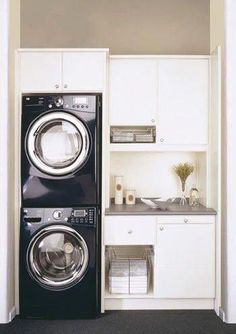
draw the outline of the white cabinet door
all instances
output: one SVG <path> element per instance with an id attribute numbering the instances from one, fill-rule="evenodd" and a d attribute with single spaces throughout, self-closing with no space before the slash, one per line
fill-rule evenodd
<path id="1" fill-rule="evenodd" d="M 62 57 L 60 52 L 24 52 L 20 54 L 20 83 L 21 91 L 29 93 L 32 92 L 39 92 L 58 91 L 62 89 L 61 84 L 61 57 Z"/>
<path id="2" fill-rule="evenodd" d="M 73 91 L 96 92 L 103 92 L 106 81 L 106 52 L 63 52 L 63 87 L 64 91 Z"/>
<path id="3" fill-rule="evenodd" d="M 193 224 L 158 224 L 157 243 L 157 293 L 157 298 L 214 298 L 215 294 L 215 243 L 214 224 Z"/>
<path id="4" fill-rule="evenodd" d="M 157 64 L 156 60 L 148 59 L 135 59 L 111 59 L 110 66 L 110 125 L 155 125 L 157 110 Z"/>
<path id="5" fill-rule="evenodd" d="M 163 59 L 158 62 L 159 85 L 158 104 L 158 117 L 157 142 L 164 144 L 207 144 L 208 140 L 208 79 L 208 59 Z"/>

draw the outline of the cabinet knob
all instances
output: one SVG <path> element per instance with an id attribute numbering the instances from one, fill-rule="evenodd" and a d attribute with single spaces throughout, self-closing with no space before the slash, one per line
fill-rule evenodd
<path id="1" fill-rule="evenodd" d="M 154 123 L 155 123 L 155 119 L 151 119 L 151 122 Z"/>
<path id="2" fill-rule="evenodd" d="M 64 84 L 64 88 L 68 88 L 68 85 L 66 84 Z"/>
<path id="3" fill-rule="evenodd" d="M 160 228 L 160 231 L 162 231 L 164 230 L 164 226 L 160 226 L 159 230 Z"/>
<path id="4" fill-rule="evenodd" d="M 160 138 L 160 142 L 164 142 L 164 138 Z"/>
<path id="5" fill-rule="evenodd" d="M 130 230 L 129 229 L 128 234 L 132 234 L 133 232 L 134 231 Z"/>
<path id="6" fill-rule="evenodd" d="M 184 221 L 186 223 L 188 223 L 188 219 L 185 218 Z"/>
<path id="7" fill-rule="evenodd" d="M 56 83 L 55 88 L 57 88 L 58 90 L 59 86 L 58 83 L 57 85 Z"/>

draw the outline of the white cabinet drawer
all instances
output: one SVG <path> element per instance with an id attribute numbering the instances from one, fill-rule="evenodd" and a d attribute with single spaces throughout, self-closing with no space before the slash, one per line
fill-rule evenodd
<path id="1" fill-rule="evenodd" d="M 104 230 L 104 241 L 105 245 L 151 245 L 155 244 L 156 221 L 155 217 L 151 217 L 129 216 L 110 216 L 105 217 Z"/>
<path id="2" fill-rule="evenodd" d="M 213 215 L 174 215 L 172 216 L 169 215 L 165 216 L 161 216 L 157 217 L 157 220 L 158 224 L 167 224 L 165 223 L 172 224 L 180 224 L 182 223 L 187 224 L 191 224 L 214 223 L 215 221 L 215 216 Z"/>

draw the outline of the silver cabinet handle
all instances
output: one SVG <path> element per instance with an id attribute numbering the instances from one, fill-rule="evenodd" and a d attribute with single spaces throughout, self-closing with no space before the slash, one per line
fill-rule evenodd
<path id="1" fill-rule="evenodd" d="M 151 122 L 154 123 L 155 123 L 155 119 L 151 119 Z"/>
<path id="2" fill-rule="evenodd" d="M 186 223 L 188 223 L 188 219 L 185 218 L 184 221 Z"/>
<path id="3" fill-rule="evenodd" d="M 58 83 L 57 85 L 56 83 L 55 88 L 57 88 L 58 90 L 59 86 Z"/>
<path id="4" fill-rule="evenodd" d="M 160 142 L 164 142 L 164 138 L 162 138 L 161 137 Z"/>
<path id="5" fill-rule="evenodd" d="M 64 88 L 68 88 L 68 85 L 66 84 L 64 84 Z"/>
<path id="6" fill-rule="evenodd" d="M 130 230 L 129 229 L 128 234 L 132 234 L 133 232 L 134 231 Z"/>
<path id="7" fill-rule="evenodd" d="M 160 226 L 159 230 L 160 228 L 160 231 L 162 231 L 164 230 L 164 226 Z"/>

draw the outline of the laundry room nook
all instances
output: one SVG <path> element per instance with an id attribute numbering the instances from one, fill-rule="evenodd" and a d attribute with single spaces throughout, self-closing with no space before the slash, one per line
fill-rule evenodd
<path id="1" fill-rule="evenodd" d="M 18 122 L 18 136 L 21 147 L 16 157 L 19 162 L 17 178 L 19 192 L 17 201 L 19 214 L 15 222 L 20 236 L 19 291 L 19 314 L 23 317 L 75 317 L 95 315 L 107 310 L 132 309 L 213 309 L 218 313 L 220 302 L 220 266 L 218 261 L 220 254 L 219 240 L 221 232 L 219 215 L 220 205 L 217 199 L 220 195 L 219 178 L 220 165 L 219 126 L 220 122 L 217 85 L 220 53 L 219 47 L 212 56 L 109 56 L 109 49 L 19 49 L 16 54 L 17 70 L 16 118 Z M 184 186 L 180 175 L 174 172 L 178 165 L 192 170 L 188 173 L 184 170 Z M 195 203 L 190 204 L 193 183 L 196 189 Z M 175 125 L 170 122 L 175 107 Z M 63 297 L 64 303 L 58 302 Z M 80 296 L 81 303 L 76 299 Z"/>
<path id="2" fill-rule="evenodd" d="M 233 118 L 232 77 L 233 67 L 228 39 L 232 31 L 228 26 L 227 7 L 232 0 L 178 0 L 136 1 L 117 2 L 105 0 L 99 3 L 89 0 L 71 1 L 66 4 L 62 1 L 40 2 L 33 0 L 0 0 L 0 27 L 4 51 L 0 56 L 0 70 L 7 85 L 0 83 L 0 97 L 3 107 L 0 128 L 0 208 L 3 215 L 0 230 L 1 275 L 0 280 L 0 333 L 18 333 L 110 333 L 111 327 L 115 334 L 168 333 L 231 333 L 228 324 L 236 323 L 234 296 L 234 225 L 234 197 Z"/>

